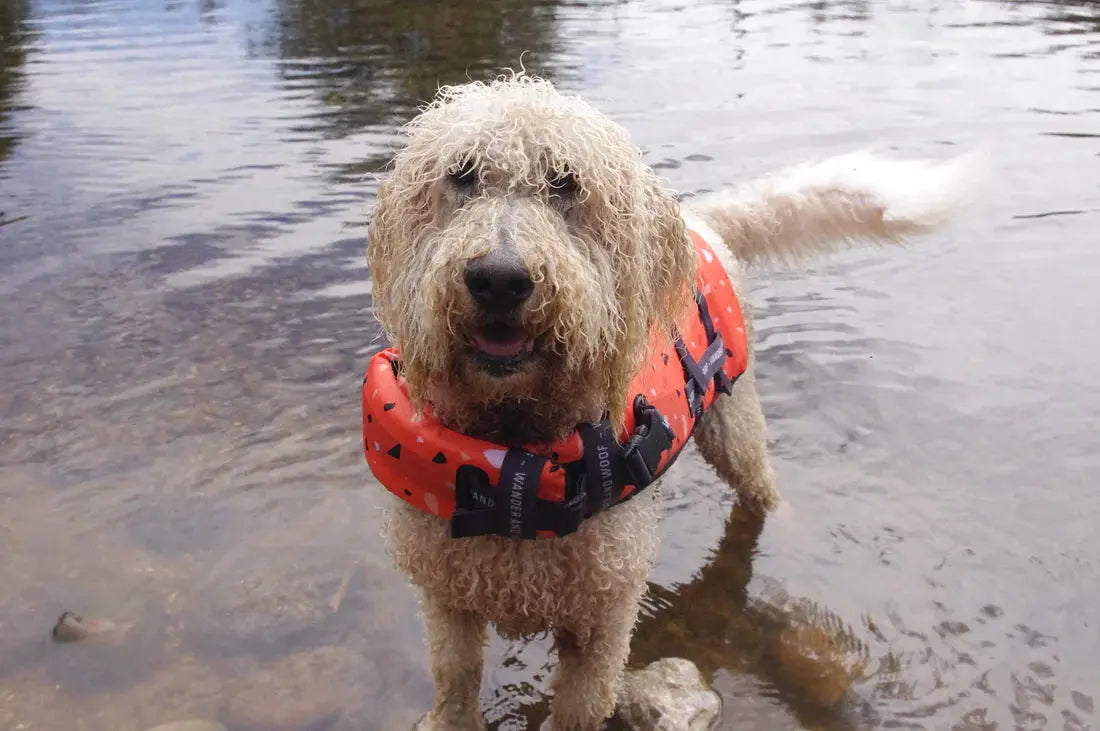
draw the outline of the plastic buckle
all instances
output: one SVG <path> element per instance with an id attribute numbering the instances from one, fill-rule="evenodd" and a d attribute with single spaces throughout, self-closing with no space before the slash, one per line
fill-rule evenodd
<path id="1" fill-rule="evenodd" d="M 632 479 L 634 485 L 640 489 L 652 483 L 655 477 L 639 449 L 641 437 L 633 436 L 625 449 L 623 455 L 626 468 Z"/>
<path id="2" fill-rule="evenodd" d="M 667 449 L 671 447 L 671 441 L 675 438 L 675 433 L 666 419 L 655 406 L 651 405 L 643 395 L 639 394 L 634 401 L 636 432 L 643 438 L 657 426 L 661 426 L 669 442 Z M 638 430 L 639 423 L 643 426 L 644 430 Z"/>
<path id="3" fill-rule="evenodd" d="M 656 407 L 649 404 L 644 395 L 639 394 L 634 400 L 635 427 L 634 432 L 623 447 L 623 457 L 625 465 L 633 480 L 636 487 L 641 488 L 647 486 L 656 479 L 655 470 L 659 464 L 660 454 L 672 447 L 673 432 Z M 650 464 L 646 454 L 647 447 L 653 447 L 654 464 Z"/>

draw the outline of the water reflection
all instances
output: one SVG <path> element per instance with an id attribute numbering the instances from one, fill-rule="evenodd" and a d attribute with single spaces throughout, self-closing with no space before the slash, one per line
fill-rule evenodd
<path id="1" fill-rule="evenodd" d="M 1100 31 L 1100 5 L 1094 0 L 1041 0 L 1031 3 L 1017 3 L 1006 0 L 990 0 L 1012 12 L 1023 15 L 1021 21 L 1033 24 L 1042 31 L 1051 35 L 1070 35 Z"/>
<path id="2" fill-rule="evenodd" d="M 19 131 L 10 118 L 13 110 L 17 103 L 17 96 L 22 90 L 24 82 L 23 66 L 26 62 L 29 40 L 24 25 L 29 13 L 30 0 L 10 0 L 0 4 L 0 181 L 6 176 L 3 164 L 11 154 L 17 142 Z M 0 199 L 0 226 L 5 220 L 3 203 Z"/>
<path id="3" fill-rule="evenodd" d="M 845 20 L 861 22 L 869 19 L 872 11 L 872 3 L 868 0 L 814 0 L 805 4 L 806 9 L 810 12 L 812 20 L 816 25 L 828 22 Z"/>
<path id="4" fill-rule="evenodd" d="M 765 579 L 763 588 L 749 589 L 764 520 L 736 506 L 727 520 L 722 537 L 707 562 L 690 581 L 671 588 L 652 583 L 632 646 L 631 662 L 644 665 L 667 655 L 670 640 L 699 666 L 705 677 L 714 678 L 718 691 L 724 695 L 727 722 L 750 717 L 767 727 L 786 727 L 795 722 L 806 727 L 842 731 L 861 727 L 853 718 L 854 708 L 845 702 L 851 684 L 861 678 L 868 659 L 866 645 L 859 639 L 861 632 L 848 626 L 843 619 L 810 600 L 793 598 Z M 759 699 L 744 703 L 748 693 L 758 694 Z"/>
<path id="5" fill-rule="evenodd" d="M 530 72 L 553 79 L 559 74 L 557 12 L 561 0 L 488 0 L 472 4 L 419 0 L 277 0 L 264 36 L 255 42 L 254 52 L 274 55 L 281 59 L 280 72 L 287 89 L 306 91 L 324 103 L 323 111 L 294 127 L 301 134 L 342 135 L 383 125 L 388 128 L 407 120 L 419 105 L 432 99 L 439 85 L 484 78 L 506 68 L 526 67 Z"/>

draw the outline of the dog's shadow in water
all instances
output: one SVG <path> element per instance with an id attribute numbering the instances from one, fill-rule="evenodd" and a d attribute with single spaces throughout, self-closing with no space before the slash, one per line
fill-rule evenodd
<path id="1" fill-rule="evenodd" d="M 866 658 L 866 647 L 839 617 L 807 600 L 790 597 L 780 589 L 766 585 L 752 596 L 748 591 L 758 542 L 765 520 L 742 508 L 734 506 L 714 554 L 691 582 L 670 589 L 651 583 L 632 643 L 630 667 L 638 668 L 663 657 L 681 656 L 694 662 L 724 698 L 723 721 L 737 718 L 737 728 L 774 728 L 783 716 L 805 728 L 853 729 L 858 726 L 848 687 L 859 677 Z M 752 724 L 753 709 L 759 709 L 761 725 Z M 759 703 L 745 697 L 746 693 L 759 697 Z M 609 729 L 624 728 L 611 723 Z"/>
<path id="2" fill-rule="evenodd" d="M 694 580 L 671 589 L 650 582 L 633 640 L 629 668 L 637 669 L 663 657 L 683 657 L 693 661 L 723 699 L 721 729 L 766 729 L 809 728 L 832 731 L 854 731 L 867 726 L 865 716 L 874 714 L 848 692 L 868 659 L 865 644 L 838 616 L 808 600 L 790 597 L 768 580 L 760 579 L 749 592 L 757 546 L 765 520 L 735 505 L 727 521 L 720 542 Z M 549 711 L 549 698 L 525 683 L 518 687 L 503 683 L 509 690 L 486 699 L 490 706 L 499 705 L 498 713 L 487 713 L 490 730 L 511 731 L 521 728 L 538 729 Z M 630 731 L 623 721 L 613 717 L 607 725 L 607 731 Z M 552 673 L 553 660 L 542 670 Z"/>

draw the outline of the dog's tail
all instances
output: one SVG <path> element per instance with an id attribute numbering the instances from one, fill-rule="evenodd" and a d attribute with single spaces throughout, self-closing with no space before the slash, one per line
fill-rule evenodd
<path id="1" fill-rule="evenodd" d="M 897 243 L 912 235 L 927 232 L 947 222 L 968 201 L 979 175 L 983 157 L 977 152 L 944 163 L 890 160 L 863 151 L 793 168 L 754 183 L 704 199 L 692 207 L 722 238 L 740 260 L 747 264 L 791 263 L 814 255 L 827 253 L 861 241 Z"/>

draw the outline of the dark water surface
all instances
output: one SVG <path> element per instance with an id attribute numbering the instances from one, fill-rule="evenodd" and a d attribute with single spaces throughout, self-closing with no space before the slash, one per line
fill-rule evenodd
<path id="1" fill-rule="evenodd" d="M 1100 726 L 1100 553 L 1095 532 L 1100 519 L 1100 325 L 1100 5 L 1091 2 L 654 0 L 599 2 L 289 0 L 2 0 L 0 21 L 0 729 L 141 729 L 185 717 L 219 719 L 231 729 L 404 729 L 430 701 L 431 685 L 415 597 L 382 553 L 378 533 L 383 491 L 371 481 L 359 451 L 358 377 L 377 344 L 364 254 L 365 214 L 401 123 L 437 86 L 520 63 L 587 97 L 629 128 L 664 175 L 685 194 L 732 184 L 784 164 L 868 146 L 896 154 L 943 157 L 984 142 L 995 169 L 982 204 L 962 222 L 905 250 L 851 252 L 801 272 L 758 277 L 760 380 L 785 507 L 756 535 L 698 459 L 690 454 L 667 483 L 662 552 L 635 645 L 635 663 L 675 654 L 696 660 L 724 697 L 724 729 L 1085 729 Z M 483 699 L 496 729 L 519 729 L 544 714 L 549 644 L 492 642 Z M 52 644 L 48 630 L 63 609 L 115 621 L 116 630 L 75 645 Z"/>

